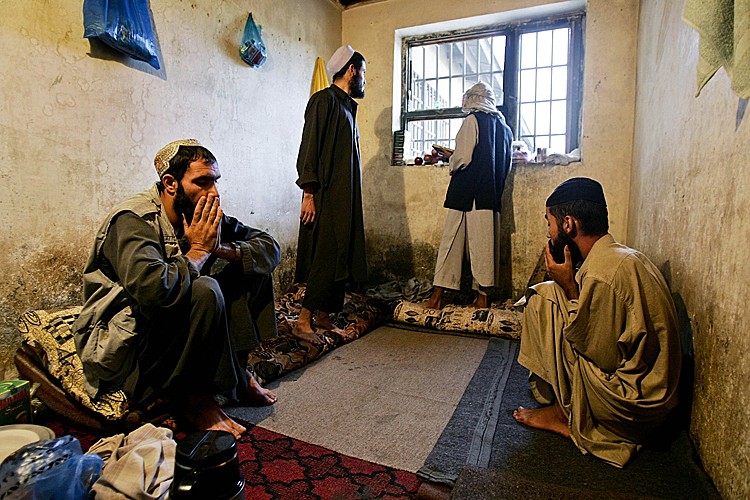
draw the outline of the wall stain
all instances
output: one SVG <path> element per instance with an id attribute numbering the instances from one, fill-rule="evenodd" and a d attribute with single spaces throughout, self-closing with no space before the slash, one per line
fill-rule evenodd
<path id="1" fill-rule="evenodd" d="M 437 254 L 437 246 L 424 242 L 415 242 L 410 245 L 394 239 L 388 236 L 368 234 L 367 240 L 369 271 L 369 283 L 374 284 L 379 284 L 391 281 L 399 281 L 415 277 L 421 280 L 433 280 L 434 270 Z"/>
<path id="2" fill-rule="evenodd" d="M 18 376 L 12 360 L 16 350 L 20 345 L 21 338 L 17 331 L 17 319 L 25 311 L 31 309 L 45 309 L 82 304 L 82 271 L 88 252 L 88 245 L 72 246 L 70 241 L 64 242 L 50 242 L 40 247 L 31 249 L 27 246 L 20 251 L 21 255 L 13 255 L 2 268 L 10 271 L 0 276 L 0 375 L 4 379 Z"/>

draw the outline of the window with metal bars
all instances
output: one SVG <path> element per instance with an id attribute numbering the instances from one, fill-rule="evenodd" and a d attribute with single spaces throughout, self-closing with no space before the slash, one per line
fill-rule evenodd
<path id="1" fill-rule="evenodd" d="M 466 90 L 481 80 L 493 88 L 498 108 L 505 116 L 516 140 L 524 141 L 532 152 L 545 147 L 548 153 L 568 153 L 579 146 L 580 127 L 584 13 L 560 17 L 459 31 L 404 38 L 402 51 L 404 72 L 402 97 L 401 128 L 406 131 L 404 158 L 421 156 L 430 152 L 434 143 L 452 148 L 465 113 L 461 109 L 462 96 Z"/>

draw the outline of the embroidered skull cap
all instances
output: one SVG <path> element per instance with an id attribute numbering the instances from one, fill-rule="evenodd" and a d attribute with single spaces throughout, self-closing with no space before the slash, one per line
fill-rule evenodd
<path id="1" fill-rule="evenodd" d="M 154 164 L 158 175 L 160 179 L 166 173 L 170 166 L 170 161 L 178 152 L 180 146 L 202 146 L 197 139 L 184 139 L 171 142 L 158 151 L 154 159 Z"/>

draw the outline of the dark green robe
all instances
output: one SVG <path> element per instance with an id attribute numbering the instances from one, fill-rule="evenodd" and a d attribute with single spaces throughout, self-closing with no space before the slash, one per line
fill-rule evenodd
<path id="1" fill-rule="evenodd" d="M 300 224 L 295 280 L 300 283 L 306 283 L 311 272 L 314 258 L 318 252 L 316 261 L 335 267 L 335 282 L 347 281 L 362 282 L 367 281 L 367 265 L 362 204 L 359 136 L 356 120 L 357 103 L 345 92 L 334 85 L 311 95 L 305 113 L 305 122 L 297 164 L 298 178 L 296 182 L 299 187 L 310 185 L 315 191 L 316 221 L 309 225 Z"/>

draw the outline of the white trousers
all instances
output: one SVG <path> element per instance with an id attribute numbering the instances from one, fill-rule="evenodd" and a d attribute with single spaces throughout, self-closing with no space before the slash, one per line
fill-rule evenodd
<path id="1" fill-rule="evenodd" d="M 447 216 L 438 254 L 433 285 L 456 290 L 460 289 L 462 264 L 466 254 L 470 262 L 472 275 L 472 288 L 479 291 L 496 286 L 499 277 L 500 251 L 499 245 L 500 223 L 500 214 L 491 210 L 474 210 L 466 212 L 449 209 Z"/>

